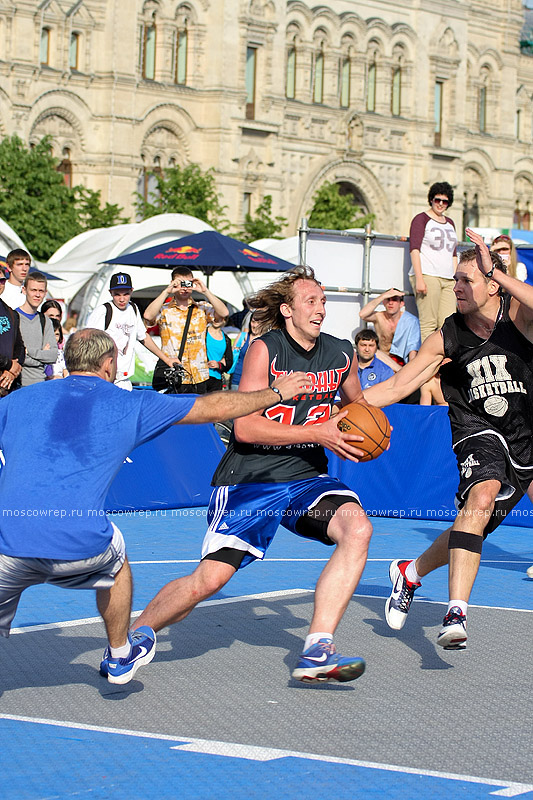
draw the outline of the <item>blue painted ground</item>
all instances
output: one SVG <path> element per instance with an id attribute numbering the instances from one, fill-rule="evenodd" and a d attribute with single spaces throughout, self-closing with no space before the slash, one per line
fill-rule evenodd
<path id="1" fill-rule="evenodd" d="M 56 798 L 108 798 L 114 793 L 131 793 L 144 799 L 190 797 L 209 800 L 243 800 L 275 797 L 280 800 L 331 794 L 340 800 L 371 798 L 389 800 L 416 795 L 424 800 L 463 798 L 479 800 L 494 796 L 501 786 L 291 757 L 262 762 L 173 749 L 181 740 L 138 736 L 7 719 L 0 716 L 0 759 L 3 764 L 1 793 L 9 800 L 52 800 Z M 166 581 L 190 571 L 195 564 L 162 564 L 153 562 L 172 559 L 197 560 L 205 527 L 205 509 L 189 509 L 172 512 L 115 516 L 115 520 L 124 532 L 135 579 L 134 609 L 140 610 Z M 485 545 L 482 564 L 471 603 L 487 606 L 532 609 L 533 582 L 526 577 L 526 568 L 533 563 L 533 529 L 501 526 Z M 265 563 L 257 563 L 238 573 L 218 597 L 238 596 L 297 588 L 312 589 L 329 553 L 328 548 L 296 537 L 280 529 Z M 444 523 L 374 518 L 375 531 L 370 550 L 370 558 L 357 594 L 386 597 L 389 593 L 388 564 L 393 557 L 416 557 L 445 527 Z M 35 587 L 24 593 L 14 626 L 24 626 L 96 616 L 94 593 L 61 590 L 51 587 Z M 426 579 L 417 597 L 444 602 L 447 596 L 447 573 L 443 570 Z M 0 642 L 0 646 L 8 655 L 9 642 Z M 135 703 L 135 693 L 126 702 Z M 456 772 L 462 772 L 459 758 Z M 520 797 L 533 797 L 530 791 Z"/>
<path id="2" fill-rule="evenodd" d="M 192 571 L 194 564 L 134 563 L 138 561 L 155 562 L 170 560 L 197 560 L 206 526 L 206 509 L 183 509 L 173 511 L 114 515 L 113 519 L 124 533 L 135 582 L 133 609 L 141 610 L 164 583 Z M 526 570 L 533 562 L 533 529 L 502 525 L 485 542 L 481 566 L 470 603 L 495 607 L 524 608 L 533 608 L 533 582 L 526 577 Z M 327 547 L 296 536 L 280 528 L 264 562 L 254 564 L 239 572 L 217 597 L 227 597 L 297 588 L 313 589 L 329 551 Z M 389 593 L 388 563 L 395 557 L 416 557 L 447 527 L 446 523 L 412 520 L 373 518 L 374 531 L 369 554 L 369 560 L 357 593 L 386 597 Z M 30 588 L 22 598 L 13 626 L 23 626 L 96 616 L 97 612 L 93 593 L 72 591 L 43 586 Z M 445 602 L 447 598 L 447 572 L 443 569 L 425 578 L 416 598 Z M 274 559 L 295 559 L 283 563 Z M 314 562 L 307 562 L 300 559 L 320 559 Z"/>
<path id="3" fill-rule="evenodd" d="M 449 800 L 453 798 L 469 800 L 487 800 L 499 787 L 489 785 L 340 764 L 334 764 L 289 757 L 263 762 L 171 750 L 178 742 L 6 720 L 0 720 L 0 735 L 2 742 L 2 762 L 12 765 L 9 772 L 3 772 L 2 793 L 5 798 L 20 800 L 52 799 L 65 797 L 107 799 L 114 794 L 128 794 L 148 800 L 180 797 L 207 800 L 244 800 L 275 797 L 279 800 L 292 800 L 325 794 L 341 800 L 396 800 L 400 797 L 418 796 L 424 800 Z M 533 793 L 528 791 L 522 798 L 532 797 Z"/>

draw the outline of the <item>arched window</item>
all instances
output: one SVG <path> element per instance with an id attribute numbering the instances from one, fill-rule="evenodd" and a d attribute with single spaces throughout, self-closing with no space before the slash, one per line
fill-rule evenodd
<path id="1" fill-rule="evenodd" d="M 153 80 L 155 76 L 156 44 L 156 24 L 152 22 L 141 26 L 141 50 L 140 57 L 142 77 L 148 80 Z"/>
<path id="2" fill-rule="evenodd" d="M 79 66 L 79 53 L 80 35 L 77 33 L 71 33 L 69 45 L 69 68 L 72 70 L 78 70 Z"/>
<path id="3" fill-rule="evenodd" d="M 49 59 L 50 37 L 50 29 L 46 27 L 41 29 L 40 44 L 40 65 L 49 65 Z"/>
<path id="4" fill-rule="evenodd" d="M 401 116 L 401 95 L 402 73 L 401 67 L 396 67 L 393 71 L 392 77 L 391 98 L 391 112 L 393 116 Z"/>
<path id="5" fill-rule="evenodd" d="M 188 40 L 188 35 L 187 20 L 185 20 L 184 26 L 179 29 L 176 34 L 175 59 L 175 83 L 183 85 L 187 83 Z"/>
<path id="6" fill-rule="evenodd" d="M 313 77 L 313 103 L 323 103 L 324 77 L 324 54 L 322 48 L 319 51 L 315 53 Z"/>
<path id="7" fill-rule="evenodd" d="M 483 133 L 487 132 L 486 131 L 487 109 L 487 87 L 484 85 L 479 88 L 478 113 L 479 131 Z"/>
<path id="8" fill-rule="evenodd" d="M 63 175 L 64 182 L 67 187 L 72 188 L 72 163 L 70 158 L 71 154 L 69 148 L 64 148 L 62 154 L 62 159 L 57 168 L 58 172 Z"/>
<path id="9" fill-rule="evenodd" d="M 247 46 L 246 53 L 245 83 L 246 97 L 246 119 L 255 119 L 255 102 L 256 82 L 257 48 L 249 46 Z"/>
<path id="10" fill-rule="evenodd" d="M 288 51 L 287 56 L 286 79 L 286 97 L 289 99 L 295 99 L 296 93 L 296 65 L 297 61 L 296 48 L 292 45 Z"/>
<path id="11" fill-rule="evenodd" d="M 440 147 L 442 139 L 442 127 L 443 105 L 443 91 L 444 85 L 442 81 L 436 81 L 434 88 L 434 140 L 435 146 Z"/>
<path id="12" fill-rule="evenodd" d="M 366 109 L 370 112 L 374 112 L 376 107 L 376 88 L 377 66 L 375 61 L 369 65 L 367 75 Z"/>
<path id="13" fill-rule="evenodd" d="M 340 103 L 341 107 L 346 108 L 350 107 L 351 95 L 351 60 L 349 56 L 342 58 L 340 65 Z"/>

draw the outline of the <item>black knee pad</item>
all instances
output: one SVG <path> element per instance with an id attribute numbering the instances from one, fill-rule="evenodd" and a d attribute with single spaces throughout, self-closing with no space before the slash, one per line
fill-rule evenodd
<path id="1" fill-rule="evenodd" d="M 449 535 L 448 549 L 462 549 L 471 552 L 481 554 L 483 543 L 483 536 L 457 530 L 452 530 Z"/>

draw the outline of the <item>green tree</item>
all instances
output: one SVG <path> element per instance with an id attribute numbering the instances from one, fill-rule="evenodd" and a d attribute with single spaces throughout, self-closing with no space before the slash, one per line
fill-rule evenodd
<path id="1" fill-rule="evenodd" d="M 343 230 L 350 228 L 363 227 L 374 220 L 374 214 L 362 215 L 362 209 L 356 205 L 352 193 L 340 194 L 340 185 L 335 183 L 324 183 L 315 194 L 313 198 L 314 205 L 309 220 L 310 227 L 334 230 Z"/>
<path id="2" fill-rule="evenodd" d="M 58 161 L 51 153 L 51 137 L 45 137 L 31 149 L 17 135 L 3 139 L 0 143 L 0 215 L 19 235 L 36 258 L 45 261 L 64 243 L 87 228 L 108 226 L 127 221 L 120 216 L 122 209 L 115 205 L 107 204 L 100 209 L 100 193 L 81 187 L 70 188 L 65 185 L 62 175 L 57 171 Z"/>
<path id="3" fill-rule="evenodd" d="M 116 204 L 105 203 L 103 207 L 101 205 L 101 190 L 96 191 L 82 186 L 75 186 L 74 190 L 79 223 L 82 230 L 110 227 L 129 222 L 129 218 L 121 216 L 124 209 Z"/>
<path id="4" fill-rule="evenodd" d="M 135 204 L 138 213 L 143 219 L 163 213 L 182 213 L 194 216 L 208 223 L 221 232 L 229 227 L 224 212 L 227 207 L 222 205 L 217 192 L 213 168 L 203 172 L 198 164 L 190 164 L 182 168 L 178 166 L 166 169 L 164 174 L 153 173 L 156 183 L 155 192 L 147 199 L 137 192 Z"/>
<path id="5" fill-rule="evenodd" d="M 74 192 L 65 185 L 63 178 L 56 170 L 57 162 L 50 152 L 50 137 L 45 137 L 30 150 L 17 135 L 3 139 L 0 143 L 0 215 L 21 237 L 35 257 L 46 261 L 58 247 L 79 232 L 79 227 Z"/>
<path id="6" fill-rule="evenodd" d="M 279 215 L 273 218 L 272 215 L 272 195 L 265 195 L 263 201 L 257 208 L 254 217 L 247 213 L 245 217 L 244 230 L 236 233 L 236 237 L 245 242 L 250 242 L 264 238 L 281 238 L 279 235 L 281 231 L 287 224 L 287 219 Z"/>

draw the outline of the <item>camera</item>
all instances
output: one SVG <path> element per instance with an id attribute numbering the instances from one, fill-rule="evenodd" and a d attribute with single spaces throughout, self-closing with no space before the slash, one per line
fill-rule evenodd
<path id="1" fill-rule="evenodd" d="M 194 283 L 193 281 L 189 280 L 181 280 L 180 282 L 180 286 L 183 288 L 192 288 Z"/>
<path id="2" fill-rule="evenodd" d="M 173 367 L 168 367 L 164 370 L 163 375 L 168 386 L 168 392 L 172 393 L 176 393 L 181 386 L 184 378 L 187 374 L 187 370 L 181 365 L 177 364 Z"/>

